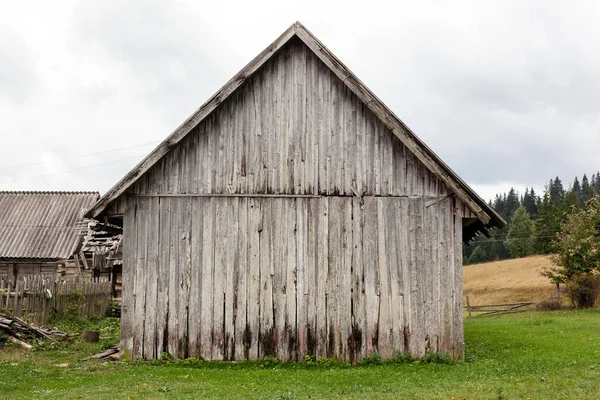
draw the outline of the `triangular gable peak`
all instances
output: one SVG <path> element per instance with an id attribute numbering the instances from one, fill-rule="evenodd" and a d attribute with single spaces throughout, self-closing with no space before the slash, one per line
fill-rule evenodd
<path id="1" fill-rule="evenodd" d="M 98 203 L 88 212 L 88 216 L 97 217 L 115 200 L 137 182 L 138 189 L 153 193 L 271 193 L 301 195 L 428 195 L 453 194 L 478 218 L 472 228 L 484 231 L 493 226 L 503 226 L 504 221 L 484 202 L 323 45 L 307 30 L 297 22 L 252 61 L 178 128 L 137 166 L 102 197 Z M 142 175 L 157 175 L 161 187 L 147 187 Z M 200 179 L 191 179 L 178 175 L 177 168 L 184 174 L 191 169 L 198 172 Z M 242 107 L 252 101 L 271 106 L 271 110 L 260 107 Z M 245 137 L 250 129 L 265 143 Z M 174 168 L 174 162 L 184 157 L 185 166 Z M 283 131 L 289 132 L 290 138 L 275 137 Z M 289 107 L 277 107 L 286 102 L 299 102 Z M 175 181 L 162 171 L 177 175 Z M 264 167 L 259 169 L 251 167 L 253 162 Z M 343 107 L 344 103 L 353 102 L 353 107 Z M 302 59 L 289 61 L 289 56 Z M 187 154 L 188 150 L 195 149 L 193 155 Z M 354 139 L 347 132 L 357 133 Z M 281 124 L 289 124 L 287 131 Z"/>

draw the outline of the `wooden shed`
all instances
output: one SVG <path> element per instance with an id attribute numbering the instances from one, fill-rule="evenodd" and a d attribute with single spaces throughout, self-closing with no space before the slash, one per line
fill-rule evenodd
<path id="1" fill-rule="evenodd" d="M 306 28 L 296 22 L 216 93 L 90 209 L 87 216 L 111 221 L 124 219 L 122 344 L 134 358 L 152 359 L 167 351 L 172 357 L 195 357 L 208 360 L 254 359 L 269 355 L 285 360 L 303 360 L 306 355 L 356 361 L 377 351 L 385 359 L 398 350 L 422 357 L 428 350 L 446 353 L 459 360 L 463 355 L 462 266 L 462 242 L 495 226 L 504 226 L 504 221 L 445 164 Z"/>
<path id="2" fill-rule="evenodd" d="M 27 275 L 44 275 L 55 279 L 58 268 L 65 268 L 67 264 L 72 264 L 74 256 L 81 245 L 81 237 L 78 233 L 84 223 L 82 216 L 99 198 L 99 192 L 78 192 L 0 191 L 0 277 L 6 277 L 13 285 L 17 277 Z"/>

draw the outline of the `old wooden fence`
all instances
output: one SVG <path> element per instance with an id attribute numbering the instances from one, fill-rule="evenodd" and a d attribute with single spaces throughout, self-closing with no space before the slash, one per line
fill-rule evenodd
<path id="1" fill-rule="evenodd" d="M 467 295 L 465 308 L 467 311 L 469 319 L 472 317 L 472 313 L 476 313 L 481 316 L 492 315 L 496 315 L 508 313 L 520 312 L 529 310 L 528 306 L 529 307 L 535 304 L 534 302 L 526 302 L 510 303 L 498 304 L 476 305 L 471 305 L 469 297 Z"/>
<path id="2" fill-rule="evenodd" d="M 81 317 L 89 317 L 101 315 L 106 315 L 111 299 L 111 282 L 106 280 L 98 282 L 73 280 L 56 280 L 38 275 L 19 277 L 14 284 L 4 277 L 0 277 L 0 312 L 14 315 L 37 325 L 46 325 L 52 316 L 59 319 L 69 315 Z"/>

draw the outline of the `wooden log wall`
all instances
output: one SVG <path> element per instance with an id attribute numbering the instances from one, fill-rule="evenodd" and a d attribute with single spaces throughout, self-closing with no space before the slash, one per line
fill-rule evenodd
<path id="1" fill-rule="evenodd" d="M 152 359 L 166 351 L 174 357 L 194 357 L 210 360 L 230 360 L 253 359 L 269 355 L 285 360 L 302 360 L 307 355 L 353 361 L 376 352 L 388 358 L 397 350 L 408 351 L 419 358 L 428 350 L 444 352 L 462 358 L 462 271 L 460 208 L 453 207 L 454 199 L 447 197 L 418 198 L 412 197 L 318 197 L 314 198 L 178 197 L 138 196 L 126 215 L 124 263 L 136 267 L 124 269 L 124 285 L 133 289 L 123 291 L 122 326 L 123 341 L 134 357 Z"/>

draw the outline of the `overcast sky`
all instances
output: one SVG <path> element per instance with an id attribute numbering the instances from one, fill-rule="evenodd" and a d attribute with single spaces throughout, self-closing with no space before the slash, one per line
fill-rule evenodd
<path id="1" fill-rule="evenodd" d="M 541 190 L 549 178 L 559 175 L 568 185 L 575 176 L 600 170 L 600 2 L 584 1 L 441 2 L 409 1 L 300 1 L 285 5 L 280 1 L 205 2 L 201 1 L 0 1 L 0 190 L 97 190 L 104 193 L 238 71 L 296 20 L 300 20 L 471 186 L 486 199 L 513 186 L 522 192 L 526 185 Z"/>

